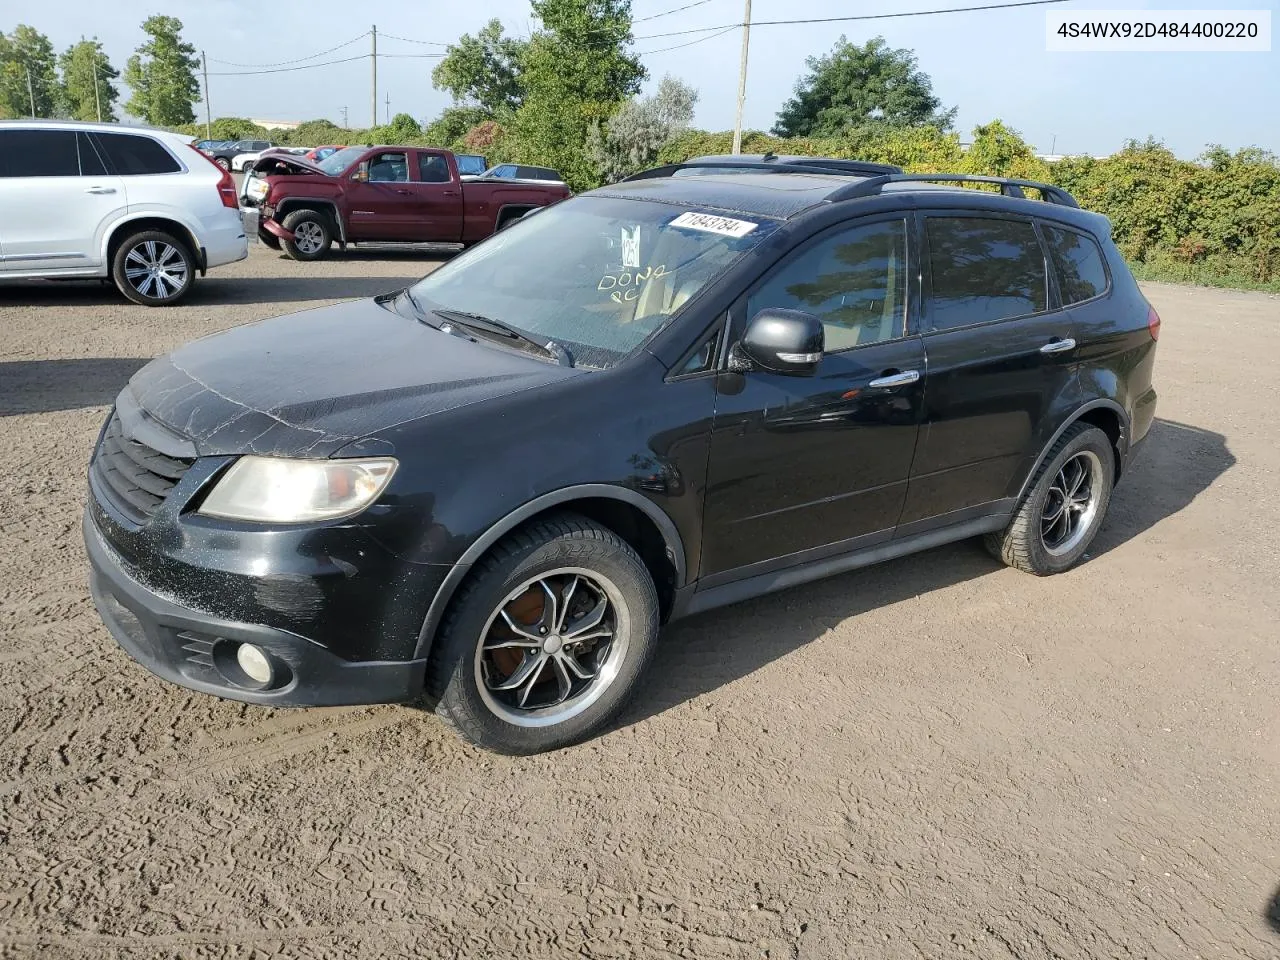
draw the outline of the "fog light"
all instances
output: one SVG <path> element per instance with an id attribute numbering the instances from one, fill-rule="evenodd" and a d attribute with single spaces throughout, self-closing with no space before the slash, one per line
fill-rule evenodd
<path id="1" fill-rule="evenodd" d="M 236 653 L 236 660 L 239 667 L 249 678 L 258 683 L 263 684 L 269 683 L 272 678 L 272 668 L 269 660 L 263 650 L 256 645 L 245 643 L 238 647 Z"/>

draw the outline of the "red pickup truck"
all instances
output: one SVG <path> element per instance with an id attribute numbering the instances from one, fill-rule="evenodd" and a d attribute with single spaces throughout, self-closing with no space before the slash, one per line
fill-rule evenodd
<path id="1" fill-rule="evenodd" d="M 258 237 L 271 248 L 282 248 L 295 260 L 315 260 L 325 256 L 334 242 L 341 248 L 363 242 L 433 242 L 466 246 L 486 238 L 516 217 L 569 196 L 565 185 L 460 179 L 455 156 L 447 150 L 398 146 L 347 147 L 316 163 L 299 156 L 269 155 L 252 164 L 241 191 L 241 204 L 258 210 Z"/>

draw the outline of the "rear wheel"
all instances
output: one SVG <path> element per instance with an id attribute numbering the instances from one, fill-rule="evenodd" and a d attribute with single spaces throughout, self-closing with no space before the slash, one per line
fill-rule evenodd
<path id="1" fill-rule="evenodd" d="M 1115 460 L 1110 440 L 1102 430 L 1085 423 L 1077 423 L 1070 427 L 1054 445 L 1042 464 L 1035 480 L 1009 525 L 1003 532 L 986 535 L 986 546 L 998 559 L 1023 571 L 1041 576 L 1062 572 L 1074 566 L 1084 555 L 1100 528 L 1108 507 L 1113 485 Z"/>
<path id="2" fill-rule="evenodd" d="M 194 259 L 187 245 L 176 237 L 163 231 L 143 231 L 126 237 L 116 250 L 112 262 L 112 278 L 116 286 L 127 298 L 136 303 L 149 306 L 161 306 L 176 303 L 186 295 L 194 281 L 195 266 Z"/>
<path id="3" fill-rule="evenodd" d="M 231 163 L 228 159 L 221 157 L 214 157 L 213 162 L 224 171 L 230 171 L 231 167 Z"/>
<path id="4" fill-rule="evenodd" d="M 326 215 L 314 210 L 298 210 L 286 215 L 282 225 L 294 235 L 294 239 L 283 241 L 284 249 L 291 258 L 301 261 L 309 261 L 321 259 L 328 251 L 332 243 L 332 231 L 330 221 Z"/>
<path id="5" fill-rule="evenodd" d="M 454 601 L 432 651 L 428 690 L 439 699 L 435 711 L 471 742 L 502 754 L 529 754 L 567 746 L 598 732 L 626 704 L 653 652 L 658 630 L 658 603 L 653 581 L 634 550 L 610 531 L 574 514 L 567 514 L 537 522 L 502 541 L 479 564 Z"/>

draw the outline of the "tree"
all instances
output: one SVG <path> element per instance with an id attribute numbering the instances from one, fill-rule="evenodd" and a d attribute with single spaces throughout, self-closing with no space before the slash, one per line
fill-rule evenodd
<path id="1" fill-rule="evenodd" d="M 71 118 L 79 120 L 112 122 L 118 119 L 113 109 L 120 92 L 110 82 L 119 77 L 119 72 L 110 64 L 97 38 L 90 40 L 83 40 L 67 48 L 59 59 L 62 76 L 62 99 Z"/>
<path id="2" fill-rule="evenodd" d="M 653 165 L 663 147 L 686 130 L 691 122 L 698 94 L 691 86 L 666 75 L 654 95 L 629 101 L 603 126 L 594 124 L 588 138 L 587 150 L 606 182 L 615 182 L 637 171 Z"/>
<path id="3" fill-rule="evenodd" d="M 124 78 L 133 94 L 126 107 L 129 112 L 156 126 L 173 126 L 193 122 L 195 116 L 193 106 L 199 99 L 200 88 L 196 76 L 199 60 L 195 56 L 195 46 L 181 41 L 182 22 L 173 16 L 153 15 L 142 24 L 142 29 L 150 37 L 127 62 Z"/>
<path id="4" fill-rule="evenodd" d="M 423 131 L 423 138 L 431 145 L 452 148 L 459 143 L 467 133 L 479 124 L 490 122 L 491 115 L 484 107 L 454 106 L 445 109 L 438 117 L 427 125 Z"/>
<path id="5" fill-rule="evenodd" d="M 373 134 L 376 139 L 389 144 L 404 144 L 419 139 L 422 135 L 422 128 L 412 116 L 406 113 L 397 113 L 389 123 L 376 129 Z"/>
<path id="6" fill-rule="evenodd" d="M 20 24 L 7 36 L 0 34 L 0 117 L 52 117 L 60 113 L 61 99 L 56 70 L 56 58 L 52 44 L 46 36 L 28 25 Z"/>
<path id="7" fill-rule="evenodd" d="M 532 37 L 522 59 L 523 67 L 520 77 L 524 97 L 513 123 L 520 158 L 559 169 L 573 190 L 589 188 L 599 182 L 599 172 L 583 151 L 592 124 L 607 121 L 628 98 L 636 94 L 647 73 L 641 62 L 626 49 L 632 41 L 630 0 L 534 0 L 533 9 L 545 28 Z"/>
<path id="8" fill-rule="evenodd" d="M 457 43 L 449 46 L 445 56 L 433 70 L 432 81 L 435 88 L 448 91 L 459 104 L 480 106 L 491 117 L 509 114 L 520 106 L 522 61 L 529 42 L 504 35 L 501 22 L 493 18 L 474 36 L 464 34 Z"/>
<path id="9" fill-rule="evenodd" d="M 786 137 L 803 136 L 836 137 L 862 127 L 931 125 L 946 131 L 954 120 L 956 110 L 942 111 L 940 101 L 933 93 L 930 77 L 917 68 L 916 58 L 909 50 L 889 48 L 883 37 L 875 37 L 862 46 L 850 43 L 843 35 L 828 55 L 806 59 L 809 73 L 797 83 L 794 96 L 782 108 L 772 131 L 777 135 Z"/>

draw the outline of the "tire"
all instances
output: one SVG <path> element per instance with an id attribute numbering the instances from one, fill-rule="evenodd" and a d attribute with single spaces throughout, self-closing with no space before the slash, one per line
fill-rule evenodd
<path id="1" fill-rule="evenodd" d="M 1103 431 L 1086 423 L 1077 423 L 1070 426 L 1055 443 L 1041 465 L 1032 484 L 1010 523 L 1003 532 L 987 534 L 985 544 L 995 557 L 1010 566 L 1039 577 L 1059 573 L 1076 565 L 1088 549 L 1104 521 L 1114 484 L 1115 456 L 1111 441 Z"/>
<path id="2" fill-rule="evenodd" d="M 271 249 L 278 251 L 282 249 L 282 243 L 281 239 L 268 231 L 260 229 L 257 234 L 259 241 L 265 246 Z"/>
<path id="3" fill-rule="evenodd" d="M 228 159 L 221 157 L 212 158 L 214 163 L 223 170 L 229 172 L 231 169 L 231 163 Z"/>
<path id="4" fill-rule="evenodd" d="M 300 261 L 312 261 L 321 259 L 327 254 L 333 241 L 333 231 L 330 219 L 326 214 L 310 209 L 292 211 L 285 218 L 282 224 L 284 228 L 295 234 L 295 239 L 282 241 L 285 251 L 293 259 Z M 301 244 L 296 236 L 300 229 L 304 232 Z"/>
<path id="5" fill-rule="evenodd" d="M 453 601 L 434 644 L 428 666 L 427 693 L 436 700 L 436 713 L 474 745 L 499 753 L 521 756 L 565 747 L 595 734 L 625 707 L 654 652 L 659 624 L 658 596 L 649 573 L 635 551 L 611 531 L 575 514 L 563 513 L 530 523 L 498 543 L 476 566 Z M 486 639 L 505 646 L 483 648 Z M 505 683 L 513 686 L 507 691 L 493 689 Z M 550 610 L 547 597 L 556 598 Z"/>
<path id="6" fill-rule="evenodd" d="M 112 259 L 112 280 L 119 291 L 132 302 L 147 306 L 165 306 L 177 303 L 188 293 L 194 281 L 196 266 L 194 258 L 186 242 L 167 232 L 156 230 L 148 230 L 128 235 L 118 246 Z"/>
<path id="7" fill-rule="evenodd" d="M 520 211 L 518 212 L 506 212 L 499 218 L 494 233 L 500 232 L 508 228 L 518 222 L 524 215 L 526 211 Z"/>

